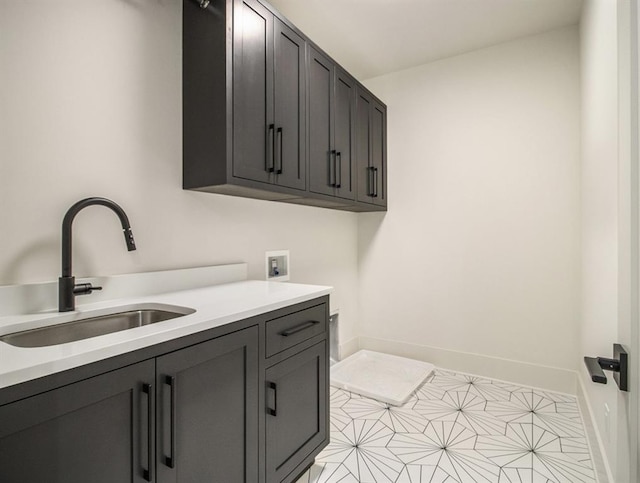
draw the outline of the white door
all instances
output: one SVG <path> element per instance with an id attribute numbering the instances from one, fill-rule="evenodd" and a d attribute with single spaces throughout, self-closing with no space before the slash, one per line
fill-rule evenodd
<path id="1" fill-rule="evenodd" d="M 630 50 L 629 54 L 630 62 L 629 76 L 630 88 L 630 145 L 630 163 L 634 182 L 631 190 L 632 220 L 632 245 L 634 250 L 632 254 L 633 276 L 631 312 L 629 333 L 631 341 L 631 361 L 635 361 L 631 368 L 631 388 L 629 414 L 629 426 L 631 435 L 630 462 L 630 481 L 640 481 L 640 356 L 640 291 L 640 74 L 640 10 L 638 0 L 631 0 L 629 16 L 630 20 L 629 39 Z"/>
<path id="2" fill-rule="evenodd" d="M 640 259 L 640 242 L 638 234 L 640 223 L 640 172 L 638 160 L 638 16 L 638 0 L 584 0 L 580 26 L 582 117 L 581 133 L 582 149 L 582 270 L 581 277 L 582 289 L 581 340 L 585 355 L 612 358 L 614 343 L 620 343 L 627 349 L 631 362 L 628 392 L 619 391 L 609 371 L 607 385 L 593 384 L 583 366 L 581 374 L 597 441 L 593 448 L 598 469 L 601 483 L 638 483 L 640 475 L 638 468 L 639 372 L 640 339 L 638 333 L 638 314 Z"/>
<path id="3" fill-rule="evenodd" d="M 619 392 L 617 403 L 617 461 L 610 461 L 616 468 L 617 482 L 638 482 L 640 476 L 638 451 L 640 447 L 638 425 L 640 418 L 640 400 L 638 392 L 640 388 L 640 360 L 638 356 L 640 349 L 639 311 L 640 289 L 639 281 L 640 267 L 640 239 L 638 235 L 640 224 L 640 166 L 638 152 L 639 134 L 638 130 L 639 96 L 638 71 L 640 47 L 638 40 L 638 0 L 619 0 L 618 5 L 619 143 L 618 169 L 619 174 L 619 295 L 618 339 L 628 350 L 631 363 L 629 374 L 629 392 Z"/>

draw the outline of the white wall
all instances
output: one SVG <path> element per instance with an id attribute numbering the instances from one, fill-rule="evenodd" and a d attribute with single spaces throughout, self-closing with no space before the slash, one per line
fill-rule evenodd
<path id="1" fill-rule="evenodd" d="M 579 224 L 579 40 L 576 26 L 514 41 L 370 80 L 366 84 L 388 104 L 389 210 L 385 215 L 369 214 L 359 217 L 360 331 L 365 338 L 388 339 L 421 346 L 431 354 L 436 347 L 450 353 L 449 361 L 460 360 L 458 369 L 479 373 L 473 357 L 464 359 L 460 352 L 513 360 L 571 371 L 576 370 L 578 326 Z"/>
<path id="2" fill-rule="evenodd" d="M 63 215 L 72 203 L 86 196 L 105 196 L 121 204 L 129 214 L 139 250 L 127 253 L 116 216 L 104 208 L 93 207 L 78 215 L 74 224 L 74 272 L 80 276 L 124 273 L 244 261 L 249 263 L 249 278 L 264 278 L 264 250 L 291 249 L 292 282 L 333 285 L 332 306 L 341 308 L 342 337 L 345 341 L 355 336 L 357 265 L 357 215 L 330 210 L 183 191 L 181 187 L 182 140 L 181 99 L 181 57 L 182 1 L 111 0 L 102 2 L 80 0 L 36 1 L 0 1 L 0 227 L 0 285 L 58 279 L 60 267 L 60 228 Z"/>

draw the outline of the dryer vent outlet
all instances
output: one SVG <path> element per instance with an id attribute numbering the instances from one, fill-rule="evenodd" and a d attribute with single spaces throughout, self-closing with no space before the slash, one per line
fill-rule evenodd
<path id="1" fill-rule="evenodd" d="M 290 273 L 289 250 L 281 250 L 279 251 L 270 251 L 265 253 L 266 267 L 266 281 L 290 281 Z"/>

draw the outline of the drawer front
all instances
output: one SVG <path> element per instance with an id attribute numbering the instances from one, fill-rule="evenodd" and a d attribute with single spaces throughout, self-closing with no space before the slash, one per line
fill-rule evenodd
<path id="1" fill-rule="evenodd" d="M 326 304 L 322 304 L 275 319 L 266 322 L 266 357 L 270 357 L 297 344 L 316 336 L 325 333 L 327 329 L 327 309 Z"/>

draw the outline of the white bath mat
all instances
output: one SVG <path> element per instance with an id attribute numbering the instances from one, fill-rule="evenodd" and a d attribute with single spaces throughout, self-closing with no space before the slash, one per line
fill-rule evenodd
<path id="1" fill-rule="evenodd" d="M 361 350 L 332 366 L 330 370 L 330 380 L 332 386 L 340 388 L 396 406 L 404 404 L 411 395 L 426 379 L 432 372 L 435 367 L 431 364 L 411 359 L 365 350 Z"/>

